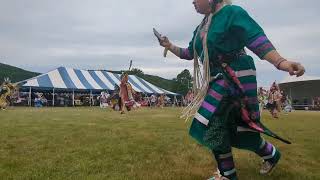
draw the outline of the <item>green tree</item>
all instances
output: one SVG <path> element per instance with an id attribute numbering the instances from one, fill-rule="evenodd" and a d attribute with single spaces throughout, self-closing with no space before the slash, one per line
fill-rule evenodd
<path id="1" fill-rule="evenodd" d="M 144 73 L 141 69 L 135 68 L 134 68 L 128 73 L 134 75 L 141 77 L 143 77 Z"/>
<path id="2" fill-rule="evenodd" d="M 181 73 L 177 75 L 177 78 L 174 78 L 175 84 L 174 90 L 178 93 L 184 95 L 192 88 L 192 76 L 189 70 L 186 69 L 181 72 Z"/>

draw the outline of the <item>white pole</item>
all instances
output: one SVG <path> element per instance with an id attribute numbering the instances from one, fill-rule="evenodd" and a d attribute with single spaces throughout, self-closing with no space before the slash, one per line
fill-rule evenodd
<path id="1" fill-rule="evenodd" d="M 29 89 L 29 95 L 28 104 L 30 107 L 32 103 L 31 96 L 31 92 L 32 90 L 30 86 Z"/>
<path id="2" fill-rule="evenodd" d="M 52 102 L 52 105 L 54 108 L 55 104 L 55 99 L 54 101 L 55 93 L 55 89 L 53 88 Z"/>
<path id="3" fill-rule="evenodd" d="M 90 90 L 90 106 L 92 106 L 92 99 L 93 101 L 92 96 L 92 90 Z"/>
<path id="4" fill-rule="evenodd" d="M 75 106 L 75 97 L 74 88 L 73 90 L 73 97 L 72 95 L 73 102 L 73 106 Z"/>

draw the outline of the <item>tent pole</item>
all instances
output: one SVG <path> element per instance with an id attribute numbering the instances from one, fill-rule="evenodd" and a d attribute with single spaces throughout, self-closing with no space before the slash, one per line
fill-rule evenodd
<path id="1" fill-rule="evenodd" d="M 92 90 L 90 90 L 90 106 L 92 106 Z"/>
<path id="2" fill-rule="evenodd" d="M 73 108 L 75 105 L 75 93 L 73 88 L 73 93 L 72 97 L 73 103 Z"/>
<path id="3" fill-rule="evenodd" d="M 74 88 L 72 91 L 72 105 L 74 108 Z"/>
<path id="4" fill-rule="evenodd" d="M 30 86 L 29 89 L 29 93 L 28 104 L 30 107 L 32 102 L 31 97 L 31 92 L 32 90 Z"/>
<path id="5" fill-rule="evenodd" d="M 54 101 L 55 93 L 55 89 L 53 88 L 52 102 L 52 105 L 54 108 L 55 104 L 55 99 Z"/>

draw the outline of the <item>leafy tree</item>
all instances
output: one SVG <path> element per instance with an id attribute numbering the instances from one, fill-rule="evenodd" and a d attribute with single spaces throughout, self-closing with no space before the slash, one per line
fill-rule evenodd
<path id="1" fill-rule="evenodd" d="M 191 74 L 189 70 L 186 69 L 181 72 L 181 73 L 177 75 L 177 78 L 172 79 L 176 82 L 174 88 L 175 92 L 179 93 L 180 94 L 185 95 L 192 87 L 192 78 Z"/>

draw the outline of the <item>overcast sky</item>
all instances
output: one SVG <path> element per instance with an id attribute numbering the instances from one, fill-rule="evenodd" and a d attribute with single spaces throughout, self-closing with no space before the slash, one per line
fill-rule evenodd
<path id="1" fill-rule="evenodd" d="M 196 13 L 192 4 L 192 0 L 160 0 L 156 1 L 146 0 L 57 0 L 0 0 L 0 62 L 24 68 L 31 71 L 46 72 L 61 66 L 84 69 L 105 69 L 114 70 L 127 69 L 131 58 L 134 67 L 142 69 L 145 73 L 152 74 L 171 79 L 184 69 L 187 68 L 191 70 L 192 62 L 182 61 L 170 54 L 165 60 L 162 56 L 162 50 L 152 33 L 152 28 L 156 27 L 161 33 L 167 35 L 175 44 L 186 47 L 192 36 L 194 29 L 203 17 Z M 239 5 L 246 9 L 263 28 L 281 54 L 285 57 L 299 61 L 305 65 L 307 70 L 307 75 L 320 76 L 320 25 L 319 21 L 320 13 L 320 0 L 303 1 L 299 0 L 234 0 L 234 4 Z M 258 72 L 259 85 L 266 86 L 274 80 L 282 80 L 287 75 L 282 72 L 276 72 L 273 67 L 266 62 L 259 60 L 255 56 Z"/>

